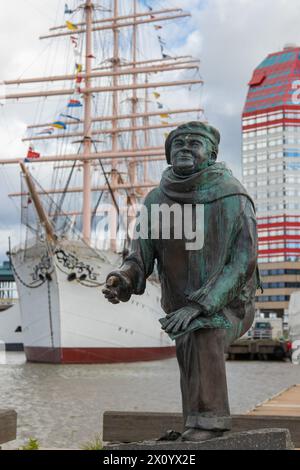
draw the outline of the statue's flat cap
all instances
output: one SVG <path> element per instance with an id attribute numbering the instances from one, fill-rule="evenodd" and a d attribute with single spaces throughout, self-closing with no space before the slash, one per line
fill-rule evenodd
<path id="1" fill-rule="evenodd" d="M 198 121 L 192 121 L 178 127 L 169 134 L 166 140 L 165 145 L 166 158 L 169 165 L 171 162 L 171 156 L 170 156 L 172 141 L 178 136 L 185 134 L 195 134 L 200 135 L 211 141 L 211 142 L 215 147 L 217 152 L 219 147 L 220 139 L 220 135 L 219 131 L 212 126 L 206 123 Z"/>

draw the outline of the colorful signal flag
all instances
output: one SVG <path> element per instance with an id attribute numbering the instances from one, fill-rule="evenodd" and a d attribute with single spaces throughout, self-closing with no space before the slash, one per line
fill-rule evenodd
<path id="1" fill-rule="evenodd" d="M 69 30 L 74 31 L 78 30 L 78 27 L 73 23 L 69 21 L 66 21 L 66 26 Z"/>
<path id="2" fill-rule="evenodd" d="M 81 107 L 83 106 L 81 102 L 78 100 L 71 99 L 68 104 L 69 109 L 70 108 Z"/>
<path id="3" fill-rule="evenodd" d="M 73 10 L 72 10 L 69 8 L 67 2 L 65 5 L 65 9 L 64 13 L 67 14 L 71 14 L 75 11 Z"/>
<path id="4" fill-rule="evenodd" d="M 57 128 L 58 129 L 64 129 L 64 131 L 67 127 L 66 124 L 62 121 L 57 121 L 53 123 L 53 127 Z"/>
<path id="5" fill-rule="evenodd" d="M 34 151 L 34 148 L 30 146 L 27 153 L 27 157 L 26 157 L 25 161 L 28 160 L 32 160 L 39 159 L 40 157 L 40 153 Z"/>

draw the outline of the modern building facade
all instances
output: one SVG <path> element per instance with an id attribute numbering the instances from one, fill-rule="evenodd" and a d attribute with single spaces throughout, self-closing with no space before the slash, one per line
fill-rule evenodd
<path id="1" fill-rule="evenodd" d="M 17 298 L 17 290 L 12 270 L 9 261 L 4 261 L 2 265 L 0 265 L 0 311 L 5 309 L 9 306 L 16 302 Z"/>
<path id="2" fill-rule="evenodd" d="M 299 98 L 300 72 L 300 47 L 289 45 L 279 52 L 270 54 L 254 71 L 251 79 L 242 118 L 243 143 L 242 158 L 244 183 L 256 204 L 259 236 L 259 264 L 264 292 L 257 294 L 257 309 L 264 313 L 274 312 L 282 316 L 287 312 L 290 294 L 296 290 L 300 290 L 300 102 Z"/>

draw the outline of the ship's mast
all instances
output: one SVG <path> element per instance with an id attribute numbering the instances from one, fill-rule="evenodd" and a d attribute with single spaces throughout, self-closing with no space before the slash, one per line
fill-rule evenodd
<path id="1" fill-rule="evenodd" d="M 137 55 L 137 26 L 136 22 L 137 8 L 137 0 L 133 0 L 133 13 L 134 19 L 133 23 L 132 44 L 132 58 L 133 68 L 136 69 Z M 131 108 L 132 112 L 132 128 L 135 129 L 137 121 L 135 117 L 134 117 L 137 113 L 137 105 L 138 101 L 137 94 L 137 89 L 133 88 L 133 94 L 131 100 L 132 104 Z M 130 164 L 130 174 L 129 172 L 130 179 L 133 184 L 136 183 L 137 178 L 136 171 L 136 164 L 133 160 Z M 131 143 L 133 151 L 137 149 L 137 135 L 135 130 L 133 130 L 132 135 Z M 133 74 L 133 87 L 137 84 L 137 74 Z"/>
<path id="2" fill-rule="evenodd" d="M 32 199 L 40 221 L 44 227 L 46 234 L 47 240 L 52 242 L 56 240 L 56 236 L 48 216 L 46 213 L 34 184 L 32 180 L 29 172 L 26 167 L 26 165 L 22 162 L 20 162 L 21 169 L 26 181 L 29 192 Z"/>
<path id="3" fill-rule="evenodd" d="M 86 58 L 85 62 L 86 66 L 85 89 L 84 102 L 85 106 L 84 115 L 84 129 L 83 152 L 84 158 L 91 154 L 92 138 L 92 95 L 90 91 L 91 85 L 90 75 L 92 71 L 92 37 L 93 15 L 93 7 L 92 0 L 86 0 L 85 9 L 86 31 Z M 83 237 L 86 242 L 90 243 L 91 231 L 91 161 L 87 158 L 83 160 Z"/>
<path id="4" fill-rule="evenodd" d="M 145 128 L 144 135 L 144 143 L 145 147 L 148 147 L 149 143 L 149 128 L 148 130 L 149 125 L 148 106 L 149 96 L 149 92 L 148 88 L 145 88 L 144 105 L 144 110 L 145 116 L 143 119 L 143 124 Z M 148 181 L 148 158 L 145 158 L 144 165 L 143 163 L 144 171 L 144 182 Z M 148 83 L 148 76 L 146 73 L 145 78 L 145 83 Z"/>
<path id="5" fill-rule="evenodd" d="M 118 125 L 118 121 L 117 117 L 119 113 L 118 95 L 119 97 L 118 88 L 118 76 L 116 72 L 119 68 L 120 63 L 119 52 L 119 30 L 117 27 L 118 23 L 117 22 L 119 14 L 119 9 L 118 0 L 113 0 L 113 48 L 112 69 L 114 73 L 112 83 L 113 81 L 112 102 L 112 128 L 111 132 L 112 144 L 112 152 L 118 152 L 118 143 L 119 135 L 117 131 Z M 116 238 L 114 238 L 117 232 L 118 219 L 118 215 L 115 210 L 111 216 L 110 224 L 111 230 L 110 247 L 112 251 L 116 252 Z M 117 167 L 118 169 L 118 159 L 112 161 L 112 174 L 111 180 L 112 186 L 117 186 L 119 177 Z"/>
<path id="6" fill-rule="evenodd" d="M 113 76 L 113 82 L 112 103 L 112 151 L 117 153 L 118 147 L 118 135 L 117 131 L 118 123 L 116 119 L 119 113 L 118 110 L 118 77 L 117 72 Z M 113 14 L 113 26 L 114 24 L 113 33 L 113 56 L 112 60 L 113 66 L 113 73 L 118 71 L 120 61 L 119 56 L 119 29 L 117 28 L 118 8 L 118 0 L 113 0 L 114 4 Z M 117 160 L 113 165 L 113 170 L 116 170 L 117 166 Z"/>
<path id="7" fill-rule="evenodd" d="M 112 17 L 99 20 L 94 19 L 95 0 L 84 0 L 82 7 L 85 13 L 84 21 L 80 23 L 72 23 L 72 32 L 67 24 L 51 28 L 52 33 L 41 37 L 41 39 L 84 35 L 85 39 L 85 72 L 44 77 L 32 77 L 4 81 L 5 85 L 9 86 L 39 83 L 52 83 L 68 81 L 73 83 L 68 87 L 55 87 L 24 91 L 19 89 L 0 97 L 7 101 L 24 99 L 71 96 L 79 92 L 74 86 L 74 79 L 78 77 L 85 82 L 80 91 L 84 98 L 84 111 L 82 119 L 69 118 L 64 122 L 66 131 L 62 132 L 35 132 L 42 128 L 53 127 L 53 122 L 33 124 L 27 127 L 34 133 L 22 141 L 47 141 L 76 138 L 83 144 L 81 154 L 53 155 L 42 155 L 34 163 L 54 163 L 68 167 L 68 163 L 77 162 L 83 169 L 83 188 L 66 187 L 57 189 L 49 188 L 46 193 L 68 193 L 83 191 L 82 217 L 83 223 L 83 239 L 90 244 L 91 234 L 92 192 L 107 191 L 116 195 L 119 190 L 127 192 L 129 206 L 134 206 L 137 198 L 155 186 L 158 182 L 148 180 L 148 162 L 164 160 L 164 146 L 150 146 L 149 131 L 164 129 L 168 131 L 182 123 L 182 121 L 163 122 L 151 121 L 161 115 L 161 111 L 149 109 L 148 105 L 150 90 L 183 86 L 202 85 L 202 78 L 192 78 L 167 81 L 163 80 L 156 81 L 151 79 L 156 72 L 167 73 L 179 70 L 189 70 L 198 69 L 199 62 L 190 56 L 183 56 L 156 58 L 148 60 L 138 60 L 137 35 L 139 26 L 159 23 L 191 16 L 180 9 L 164 9 L 138 13 L 138 0 L 132 0 L 132 12 L 123 16 L 119 14 L 119 0 L 112 0 Z M 113 42 L 112 63 L 93 70 L 93 33 L 99 31 L 111 31 Z M 92 187 L 91 162 L 100 160 L 111 167 L 111 181 L 99 186 Z M 122 65 L 120 58 L 120 45 L 119 36 L 122 29 L 132 29 L 132 57 Z M 95 94 L 104 96 L 110 94 L 112 101 L 111 111 L 108 115 L 92 116 L 92 101 Z M 93 149 L 93 137 L 99 135 L 111 135 L 111 149 L 99 152 Z M 119 104 L 120 92 L 131 91 L 131 105 L 128 112 L 122 113 Z M 168 109 L 168 114 L 174 116 L 199 112 L 202 108 L 188 107 Z M 46 220 L 46 211 L 42 211 L 41 201 L 37 205 L 39 218 L 46 228 L 47 236 L 52 238 L 51 227 Z M 131 135 L 130 148 L 121 149 L 119 145 L 119 136 L 125 133 Z M 128 178 L 124 180 L 118 171 L 121 163 L 129 166 Z M 144 163 L 144 180 L 137 182 L 137 168 L 138 163 Z M 0 164 L 20 164 L 20 157 L 0 159 Z M 138 110 L 138 97 L 144 90 L 145 106 L 144 110 Z M 112 80 L 103 87 L 94 83 L 94 78 L 108 78 Z M 111 126 L 99 129 L 93 125 L 97 122 L 111 122 Z M 118 216 L 111 221 L 112 233 L 116 234 Z M 138 134 L 144 132 L 144 145 L 139 149 Z M 112 236 L 110 247 L 115 252 L 117 242 Z M 38 201 L 40 194 L 36 190 L 33 197 Z M 76 125 L 81 127 L 72 132 L 72 126 Z M 22 193 L 15 193 L 12 197 L 20 197 Z M 138 78 L 143 75 L 146 77 L 144 82 Z M 122 78 L 127 76 L 129 80 L 127 84 Z"/>

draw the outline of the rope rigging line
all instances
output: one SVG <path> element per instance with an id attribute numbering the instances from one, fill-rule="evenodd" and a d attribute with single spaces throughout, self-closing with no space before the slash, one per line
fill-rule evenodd
<path id="1" fill-rule="evenodd" d="M 91 250 L 95 256 L 105 262 L 105 258 L 96 250 L 92 247 L 86 242 L 85 241 L 82 236 L 82 233 L 80 232 L 72 226 L 72 220 L 67 214 L 63 213 L 61 214 L 67 219 L 70 224 L 71 230 L 73 234 L 77 236 L 78 240 L 79 240 L 87 247 Z M 54 206 L 57 207 L 56 203 L 53 200 L 50 195 L 46 192 L 45 191 L 36 179 L 31 175 L 31 177 L 36 185 L 37 185 L 42 192 L 47 196 L 50 201 L 53 201 Z M 49 247 L 48 250 L 49 252 Z M 52 255 L 52 250 L 51 253 Z"/>
<path id="2" fill-rule="evenodd" d="M 62 194 L 59 201 L 56 206 L 56 210 L 54 214 L 54 216 L 52 220 L 55 226 L 59 212 L 61 212 L 66 197 L 67 191 L 69 187 L 77 162 L 75 160 L 70 171 Z M 77 154 L 79 154 L 82 146 L 82 144 L 80 144 Z"/>
<path id="3" fill-rule="evenodd" d="M 119 206 L 115 198 L 114 193 L 111 187 L 107 174 L 105 170 L 102 162 L 100 158 L 99 160 L 98 160 L 105 179 L 106 184 L 108 185 L 109 191 L 116 209 L 118 214 L 118 218 L 120 215 L 120 211 Z M 96 153 L 98 152 L 97 147 L 95 142 L 93 142 L 93 143 Z"/>

